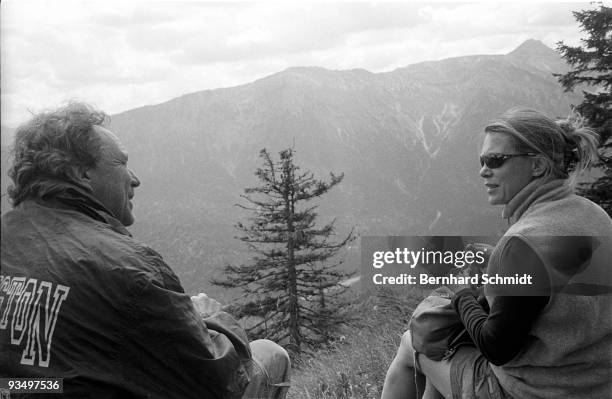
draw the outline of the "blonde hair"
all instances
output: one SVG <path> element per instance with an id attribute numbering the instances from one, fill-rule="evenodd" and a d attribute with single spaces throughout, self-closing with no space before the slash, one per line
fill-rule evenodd
<path id="1" fill-rule="evenodd" d="M 597 148 L 599 137 L 594 131 L 584 125 L 584 117 L 572 110 L 567 118 L 554 121 L 538 111 L 524 108 L 513 108 L 508 111 L 485 127 L 485 133 L 504 133 L 510 136 L 517 152 L 533 152 L 543 155 L 548 166 L 543 177 L 551 176 L 570 180 L 570 184 L 574 184 L 577 176 L 590 166 L 593 162 L 599 159 Z"/>

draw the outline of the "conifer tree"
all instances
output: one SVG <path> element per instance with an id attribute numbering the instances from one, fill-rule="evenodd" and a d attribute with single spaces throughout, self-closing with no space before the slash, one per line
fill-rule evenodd
<path id="1" fill-rule="evenodd" d="M 216 285 L 241 288 L 244 292 L 241 303 L 233 311 L 240 317 L 250 317 L 251 323 L 247 330 L 255 338 L 267 338 L 283 343 L 292 353 L 299 353 L 305 345 L 313 346 L 328 340 L 334 327 L 345 321 L 347 316 L 339 307 L 338 300 L 345 288 L 341 283 L 352 274 L 337 269 L 342 262 L 333 257 L 354 238 L 352 229 L 343 239 L 335 240 L 335 219 L 322 226 L 316 225 L 317 207 L 306 203 L 321 196 L 342 181 L 343 175 L 330 174 L 329 181 L 316 180 L 311 172 L 300 172 L 300 168 L 294 164 L 294 153 L 291 148 L 280 152 L 280 161 L 274 161 L 264 148 L 259 154 L 264 164 L 255 173 L 262 185 L 252 188 L 247 188 L 241 196 L 247 204 L 236 205 L 252 213 L 247 223 L 238 222 L 236 226 L 242 234 L 239 239 L 246 243 L 255 255 L 250 263 L 239 266 L 226 265 L 224 279 L 212 281 Z"/>
<path id="2" fill-rule="evenodd" d="M 557 49 L 571 66 L 571 70 L 565 74 L 555 74 L 566 91 L 571 91 L 578 85 L 585 85 L 588 90 L 583 90 L 584 101 L 575 107 L 587 120 L 590 127 L 599 133 L 601 139 L 600 146 L 601 162 L 594 166 L 599 175 L 594 182 L 579 184 L 577 192 L 599 204 L 612 217 L 612 64 L 612 8 L 600 4 L 598 9 L 577 11 L 572 14 L 581 25 L 583 30 L 587 35 L 586 39 L 581 39 L 582 45 L 574 47 L 566 45 L 562 42 L 557 43 Z"/>

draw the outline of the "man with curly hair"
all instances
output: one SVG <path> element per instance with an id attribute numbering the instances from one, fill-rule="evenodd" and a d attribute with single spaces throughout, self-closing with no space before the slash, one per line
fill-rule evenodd
<path id="1" fill-rule="evenodd" d="M 140 181 L 129 167 L 127 151 L 115 135 L 105 127 L 108 116 L 84 103 L 71 103 L 61 109 L 38 114 L 17 130 L 13 150 L 14 156 L 9 175 L 14 184 L 8 189 L 13 209 L 2 216 L 0 291 L 0 374 L 4 377 L 62 377 L 64 397 L 127 398 L 136 397 L 159 398 L 282 398 L 286 394 L 290 367 L 287 353 L 272 341 L 260 340 L 249 343 L 244 331 L 233 318 L 221 310 L 219 303 L 201 294 L 195 303 L 185 294 L 178 278 L 158 253 L 133 238 L 126 228 L 134 223 L 132 199 Z"/>

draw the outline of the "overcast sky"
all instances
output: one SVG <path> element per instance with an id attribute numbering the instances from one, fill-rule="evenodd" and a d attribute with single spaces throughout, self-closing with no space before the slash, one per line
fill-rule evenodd
<path id="1" fill-rule="evenodd" d="M 51 1 L 10 0 L 1 2 L 1 125 L 14 127 L 28 118 L 29 112 L 57 106 L 70 99 L 83 99 L 112 114 L 145 105 L 163 102 L 186 93 L 247 83 L 293 66 L 320 66 L 331 69 L 363 68 L 373 72 L 388 71 L 417 62 L 473 54 L 506 54 L 529 38 L 539 39 L 552 48 L 560 40 L 576 45 L 583 35 L 570 11 L 595 7 L 588 3 L 524 2 L 445 3 L 341 2 L 222 2 L 132 1 L 112 2 L 55 0 Z"/>

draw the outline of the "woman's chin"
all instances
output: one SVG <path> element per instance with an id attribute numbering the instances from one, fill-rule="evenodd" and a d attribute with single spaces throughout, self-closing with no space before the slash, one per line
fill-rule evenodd
<path id="1" fill-rule="evenodd" d="M 500 198 L 499 198 L 496 196 L 489 196 L 488 199 L 489 204 L 492 205 L 503 205 L 503 203 Z"/>

